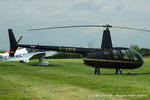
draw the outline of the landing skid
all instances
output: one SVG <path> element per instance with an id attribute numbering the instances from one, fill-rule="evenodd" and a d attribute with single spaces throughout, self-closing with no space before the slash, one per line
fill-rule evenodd
<path id="1" fill-rule="evenodd" d="M 48 61 L 44 61 L 44 57 L 42 56 L 43 57 L 39 58 L 39 63 L 36 65 L 41 66 L 46 66 L 50 63 Z"/>
<path id="2" fill-rule="evenodd" d="M 95 74 L 100 75 L 100 68 L 99 67 L 95 67 L 94 75 Z M 120 74 L 121 76 L 123 74 L 121 68 L 116 68 L 116 73 L 117 75 L 119 70 Z"/>
<path id="3" fill-rule="evenodd" d="M 95 72 L 94 73 L 98 75 L 100 75 L 100 68 L 99 67 L 95 67 Z"/>
<path id="4" fill-rule="evenodd" d="M 116 73 L 117 75 L 119 70 L 120 74 L 121 75 L 122 75 L 122 71 L 121 68 L 116 68 Z"/>

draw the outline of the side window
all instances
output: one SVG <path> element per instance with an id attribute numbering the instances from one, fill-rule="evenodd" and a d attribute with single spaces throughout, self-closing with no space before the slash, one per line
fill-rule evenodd
<path id="1" fill-rule="evenodd" d="M 131 57 L 130 56 L 129 52 L 126 50 L 121 50 L 122 55 L 124 60 L 130 60 Z"/>
<path id="2" fill-rule="evenodd" d="M 114 49 L 113 51 L 113 55 L 114 59 L 119 59 L 119 56 L 117 50 Z"/>

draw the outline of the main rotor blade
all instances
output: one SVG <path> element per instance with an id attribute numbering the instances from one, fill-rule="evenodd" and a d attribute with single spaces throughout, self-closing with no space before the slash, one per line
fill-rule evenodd
<path id="1" fill-rule="evenodd" d="M 67 26 L 53 27 L 43 28 L 33 29 L 27 30 L 30 31 L 35 31 L 42 30 L 53 29 L 57 29 L 60 28 L 58 29 L 63 28 L 72 28 L 85 27 L 112 27 L 108 25 L 77 25 L 75 26 Z"/>
<path id="2" fill-rule="evenodd" d="M 118 28 L 125 29 L 134 30 L 143 31 L 150 32 L 150 30 L 141 29 L 137 28 L 133 28 L 127 27 L 118 26 L 104 25 L 77 25 L 73 26 L 66 26 L 52 27 L 45 28 L 31 29 L 27 31 L 35 31 L 42 30 L 55 29 L 69 28 L 73 28 L 84 27 L 95 27 L 100 28 L 98 27 L 112 28 Z"/>
<path id="3" fill-rule="evenodd" d="M 112 28 L 120 28 L 125 29 L 134 30 L 143 31 L 150 32 L 150 30 L 148 30 L 136 28 L 125 27 L 117 26 L 112 26 Z"/>

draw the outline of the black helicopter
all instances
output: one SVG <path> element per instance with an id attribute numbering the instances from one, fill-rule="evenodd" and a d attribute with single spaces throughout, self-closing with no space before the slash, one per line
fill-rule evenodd
<path id="1" fill-rule="evenodd" d="M 46 28 L 32 29 L 28 31 L 32 31 L 49 29 L 66 28 L 85 27 L 103 27 L 107 28 L 103 31 L 103 36 L 102 41 L 101 48 L 87 48 L 73 47 L 59 46 L 55 46 L 37 45 L 18 44 L 14 36 L 12 29 L 8 29 L 10 44 L 10 56 L 12 57 L 18 47 L 23 47 L 27 48 L 40 49 L 57 51 L 68 52 L 81 54 L 84 62 L 84 64 L 94 67 L 95 69 L 94 73 L 100 75 L 100 68 L 112 68 L 116 69 L 116 73 L 117 75 L 119 70 L 121 75 L 122 74 L 122 70 L 120 69 L 133 69 L 141 67 L 143 64 L 144 63 L 143 58 L 138 52 L 134 50 L 130 50 L 129 48 L 121 47 L 113 47 L 112 44 L 111 37 L 110 33 L 109 28 L 120 28 L 136 30 L 145 31 L 150 32 L 150 30 L 139 29 L 135 28 L 122 27 L 106 25 L 79 25 L 77 26 L 70 26 L 54 27 Z"/>

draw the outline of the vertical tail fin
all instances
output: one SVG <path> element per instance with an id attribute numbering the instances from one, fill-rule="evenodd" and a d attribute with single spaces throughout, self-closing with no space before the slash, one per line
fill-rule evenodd
<path id="1" fill-rule="evenodd" d="M 112 42 L 110 32 L 108 27 L 105 31 L 104 29 L 103 35 L 101 47 L 103 49 L 111 49 L 112 47 Z"/>
<path id="2" fill-rule="evenodd" d="M 18 44 L 17 43 L 14 35 L 12 29 L 8 29 L 9 36 L 10 46 L 10 51 L 9 55 L 10 57 L 14 56 L 15 53 L 18 47 Z"/>

